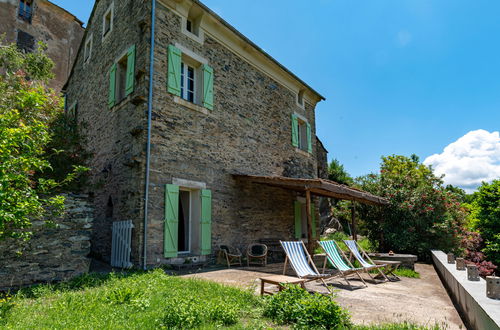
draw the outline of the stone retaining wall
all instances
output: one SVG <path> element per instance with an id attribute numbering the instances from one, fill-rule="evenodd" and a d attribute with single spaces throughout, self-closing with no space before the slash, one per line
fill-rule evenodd
<path id="1" fill-rule="evenodd" d="M 93 222 L 93 209 L 87 195 L 66 195 L 66 209 L 65 214 L 62 218 L 55 221 L 56 226 L 46 226 L 44 221 L 37 221 L 33 223 L 33 230 L 34 234 L 31 240 L 27 242 L 22 242 L 11 240 L 0 242 L 0 290 L 16 287 L 25 286 L 43 282 L 49 282 L 60 281 L 89 271 L 90 259 L 86 257 L 90 251 L 90 241 Z"/>
<path id="2" fill-rule="evenodd" d="M 486 282 L 481 277 L 480 281 L 475 282 L 467 280 L 467 271 L 460 271 L 456 270 L 456 264 L 447 264 L 447 255 L 441 251 L 432 251 L 432 256 L 435 267 L 443 283 L 447 289 L 452 299 L 458 308 L 460 314 L 469 327 L 467 328 L 479 330 L 486 329 L 491 330 L 500 329 L 500 301 L 486 298 Z"/>

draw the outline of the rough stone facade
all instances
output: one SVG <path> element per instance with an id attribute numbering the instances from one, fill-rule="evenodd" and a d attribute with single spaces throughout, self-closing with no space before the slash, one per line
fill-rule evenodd
<path id="1" fill-rule="evenodd" d="M 93 220 L 93 209 L 87 195 L 67 195 L 65 204 L 66 208 L 64 216 L 54 221 L 55 226 L 47 226 L 44 221 L 33 222 L 33 230 L 34 234 L 29 242 L 23 242 L 11 240 L 0 242 L 0 290 L 8 288 L 25 286 L 38 283 L 60 281 L 88 272 L 91 260 L 86 257 L 90 251 L 90 243 Z"/>
<path id="2" fill-rule="evenodd" d="M 19 41 L 27 47 L 32 43 L 36 46 L 37 41 L 42 41 L 48 45 L 47 53 L 54 62 L 55 66 L 54 70 L 55 78 L 50 82 L 50 86 L 57 91 L 61 90 L 68 77 L 81 42 L 84 31 L 83 24 L 73 15 L 54 4 L 46 0 L 34 0 L 32 7 L 32 16 L 31 21 L 19 17 L 19 12 L 20 0 L 0 0 L 0 34 L 6 34 L 6 42 L 11 43 L 15 43 Z"/>
<path id="3" fill-rule="evenodd" d="M 294 235 L 294 203 L 298 193 L 282 189 L 244 183 L 234 179 L 233 174 L 273 175 L 308 178 L 316 178 L 318 174 L 316 139 L 312 139 L 312 153 L 297 150 L 291 143 L 291 114 L 296 113 L 308 121 L 315 137 L 315 105 L 318 100 L 308 100 L 303 107 L 298 106 L 296 93 L 250 61 L 244 59 L 207 32 L 203 43 L 198 42 L 181 31 L 182 19 L 165 1 L 157 1 L 154 65 L 150 189 L 147 247 L 148 265 L 171 262 L 163 257 L 165 210 L 165 185 L 184 180 L 201 184 L 212 191 L 212 252 L 222 243 L 243 247 L 262 238 L 292 239 Z M 78 102 L 78 120 L 86 130 L 89 149 L 95 154 L 90 164 L 96 208 L 96 230 L 93 239 L 93 252 L 109 260 L 111 239 L 110 230 L 112 222 L 132 219 L 134 223 L 132 258 L 136 265 L 141 264 L 146 136 L 147 104 L 139 102 L 148 92 L 150 8 L 141 1 L 115 1 L 115 24 L 111 43 L 106 44 L 94 39 L 95 62 L 84 64 L 81 51 L 66 90 L 69 103 Z M 177 44 L 207 61 L 214 71 L 214 109 L 210 110 L 190 104 L 167 92 L 168 47 Z M 94 74 L 98 72 L 107 73 L 118 55 L 132 44 L 137 46 L 135 90 L 133 94 L 111 109 L 107 107 L 109 79 L 107 74 Z M 102 27 L 102 15 L 111 4 L 111 0 L 99 0 L 96 4 L 86 33 L 95 35 Z M 185 0 L 169 3 L 174 6 L 193 2 Z M 109 211 L 108 201 L 113 200 L 113 212 Z M 188 257 L 200 256 L 195 250 Z"/>

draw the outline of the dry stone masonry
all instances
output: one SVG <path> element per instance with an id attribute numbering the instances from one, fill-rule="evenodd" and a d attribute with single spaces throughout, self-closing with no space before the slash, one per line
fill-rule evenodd
<path id="1" fill-rule="evenodd" d="M 90 251 L 90 242 L 93 223 L 93 209 L 87 195 L 66 195 L 65 213 L 61 218 L 54 221 L 55 226 L 47 226 L 44 221 L 37 221 L 33 223 L 33 237 L 27 242 L 8 240 L 0 242 L 0 289 L 30 285 L 38 283 L 60 281 L 88 272 L 91 260 L 87 257 Z"/>

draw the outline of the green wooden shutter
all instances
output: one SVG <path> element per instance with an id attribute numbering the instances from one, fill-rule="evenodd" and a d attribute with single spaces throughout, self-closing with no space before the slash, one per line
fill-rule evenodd
<path id="1" fill-rule="evenodd" d="M 307 134 L 308 152 L 311 153 L 312 153 L 312 141 L 311 126 L 308 122 L 307 125 Z"/>
<path id="2" fill-rule="evenodd" d="M 299 141 L 298 122 L 298 117 L 294 114 L 293 113 L 291 117 L 292 119 L 292 146 L 297 147 L 299 146 Z"/>
<path id="3" fill-rule="evenodd" d="M 179 49 L 172 45 L 168 45 L 168 75 L 167 88 L 169 92 L 180 97 L 181 95 L 181 59 L 182 53 Z"/>
<path id="4" fill-rule="evenodd" d="M 126 96 L 130 95 L 134 90 L 135 74 L 135 64 L 136 50 L 136 46 L 134 45 L 129 48 L 127 55 L 127 64 L 126 85 Z"/>
<path id="5" fill-rule="evenodd" d="M 201 240 L 200 244 L 201 250 L 201 255 L 209 255 L 211 252 L 212 239 L 211 235 L 212 215 L 212 192 L 209 190 L 202 190 L 201 193 Z"/>
<path id="6" fill-rule="evenodd" d="M 177 257 L 178 251 L 178 217 L 179 209 L 178 211 L 179 201 L 179 186 L 168 184 L 166 185 L 165 202 L 165 213 L 164 236 L 164 257 L 167 258 Z"/>
<path id="7" fill-rule="evenodd" d="M 116 63 L 111 67 L 110 74 L 109 94 L 108 103 L 108 105 L 110 108 L 114 106 L 116 101 L 116 77 L 117 65 Z"/>
<path id="8" fill-rule="evenodd" d="M 214 84 L 214 72 L 213 68 L 207 65 L 203 65 L 203 106 L 209 110 L 213 110 L 214 104 L 214 90 L 213 92 Z"/>
<path id="9" fill-rule="evenodd" d="M 300 239 L 302 238 L 302 205 L 299 201 L 295 201 L 294 203 L 295 221 L 295 238 Z"/>
<path id="10" fill-rule="evenodd" d="M 312 233 L 312 238 L 316 238 L 317 236 L 316 227 L 317 229 L 316 216 L 315 207 L 314 203 L 311 203 L 311 209 L 312 227 L 311 225 Z"/>

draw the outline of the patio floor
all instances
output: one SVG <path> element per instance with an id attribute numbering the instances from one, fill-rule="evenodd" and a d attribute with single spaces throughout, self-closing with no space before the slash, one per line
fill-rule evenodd
<path id="1" fill-rule="evenodd" d="M 460 317 L 442 284 L 432 265 L 416 264 L 415 269 L 421 274 L 421 279 L 403 278 L 399 281 L 375 284 L 365 273 L 363 277 L 368 281 L 368 287 L 351 290 L 345 284 L 340 284 L 336 280 L 331 282 L 337 294 L 337 301 L 351 312 L 352 320 L 357 324 L 365 324 L 410 321 L 423 325 L 446 324 L 446 329 L 465 329 Z M 182 276 L 199 278 L 244 288 L 252 288 L 258 292 L 260 282 L 258 278 L 267 276 L 271 274 L 281 274 L 283 264 L 272 264 L 265 267 L 239 267 L 228 269 L 207 270 L 193 274 Z M 307 289 L 322 292 L 328 292 L 325 287 L 315 282 L 310 282 L 306 284 Z M 358 279 L 350 282 L 355 286 L 362 284 Z M 293 272 L 289 269 L 287 274 L 293 276 Z"/>

